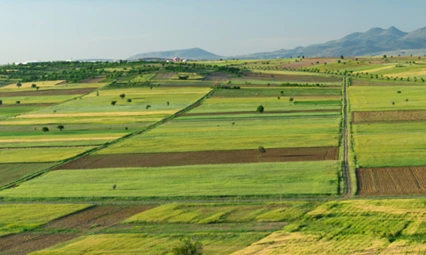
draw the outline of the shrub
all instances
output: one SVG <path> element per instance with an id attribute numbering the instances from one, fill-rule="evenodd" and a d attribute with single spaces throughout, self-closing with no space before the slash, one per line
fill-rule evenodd
<path id="1" fill-rule="evenodd" d="M 262 113 L 264 112 L 264 107 L 261 105 L 260 104 L 257 108 L 257 112 Z"/>
<path id="2" fill-rule="evenodd" d="M 196 242 L 194 241 L 190 238 L 183 238 L 185 239 L 181 239 L 180 243 L 175 247 L 172 250 L 172 254 L 175 255 L 201 255 L 203 251 L 203 248 L 201 242 Z"/>
<path id="3" fill-rule="evenodd" d="M 266 151 L 266 149 L 262 146 L 260 146 L 259 145 L 258 150 L 260 153 L 265 153 Z"/>

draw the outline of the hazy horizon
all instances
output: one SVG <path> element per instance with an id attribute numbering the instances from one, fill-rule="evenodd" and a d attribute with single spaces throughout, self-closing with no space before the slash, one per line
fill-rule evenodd
<path id="1" fill-rule="evenodd" d="M 231 56 L 293 48 L 315 44 L 337 39 L 354 32 L 363 32 L 373 27 L 387 28 L 394 26 L 403 31 L 409 32 L 425 26 L 422 12 L 426 7 L 426 1 L 414 0 L 408 5 L 396 0 L 391 0 L 384 3 L 361 0 L 349 0 L 345 1 L 331 0 L 316 1 L 306 0 L 296 2 L 274 0 L 266 1 L 232 1 L 218 0 L 213 2 L 189 0 L 176 2 L 171 0 L 121 1 L 101 0 L 83 1 L 57 1 L 49 0 L 31 1 L 27 0 L 19 1 L 4 0 L 0 2 L 0 16 L 5 36 L 0 48 L 0 64 L 38 60 L 43 61 L 73 59 L 125 59 L 135 54 L 147 52 L 182 49 L 198 47 L 219 55 Z M 410 19 L 394 19 L 402 15 L 410 15 Z"/>

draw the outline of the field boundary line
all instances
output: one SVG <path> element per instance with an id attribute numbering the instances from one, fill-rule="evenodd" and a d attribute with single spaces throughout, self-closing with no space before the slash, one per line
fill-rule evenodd
<path id="1" fill-rule="evenodd" d="M 343 148 L 342 171 L 342 176 L 344 180 L 343 194 L 343 198 L 350 198 L 352 195 L 352 187 L 351 176 L 349 166 L 349 147 L 348 142 L 349 142 L 348 119 L 348 103 L 347 82 L 347 78 L 345 75 L 343 78 L 343 114 L 342 118 L 343 124 Z"/>

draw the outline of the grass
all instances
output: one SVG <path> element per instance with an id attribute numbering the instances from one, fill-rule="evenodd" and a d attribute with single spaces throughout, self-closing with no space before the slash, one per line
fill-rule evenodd
<path id="1" fill-rule="evenodd" d="M 167 152 L 221 150 L 255 149 L 261 145 L 267 148 L 300 147 L 338 146 L 340 117 L 336 116 L 323 117 L 312 116 L 304 118 L 268 118 L 242 119 L 230 120 L 232 119 L 188 120 L 176 120 L 160 126 L 153 130 L 116 144 L 98 152 L 98 154 L 137 153 Z M 231 125 L 234 120 L 235 124 Z"/>
<path id="2" fill-rule="evenodd" d="M 253 88 L 231 89 L 220 89 L 215 92 L 215 96 L 222 97 L 255 97 L 262 96 L 260 97 L 269 96 L 276 97 L 281 96 L 285 97 L 292 96 L 326 96 L 337 97 L 341 95 L 341 89 L 327 89 L 314 87 L 312 88 L 306 87 L 308 88 L 298 87 L 284 87 L 280 88 L 267 88 L 269 89 L 261 88 Z"/>
<path id="3" fill-rule="evenodd" d="M 227 112 L 233 112 L 237 111 L 248 112 L 252 112 L 256 110 L 259 105 L 263 105 L 265 109 L 265 112 L 272 111 L 298 111 L 302 110 L 306 111 L 313 110 L 328 110 L 332 109 L 339 110 L 341 105 L 340 97 L 304 96 L 299 96 L 295 97 L 287 96 L 273 97 L 227 97 L 213 96 L 205 101 L 201 106 L 192 110 L 191 113 L 204 113 Z M 303 102 L 312 102 L 308 104 L 304 104 Z M 324 104 L 324 102 L 331 102 L 328 104 Z M 291 97 L 293 101 L 289 101 Z"/>
<path id="4" fill-rule="evenodd" d="M 57 162 L 73 157 L 86 151 L 95 148 L 93 147 L 68 147 L 56 148 L 53 147 L 49 148 L 36 148 L 14 149 L 0 149 L 0 163 L 24 163 L 53 162 Z"/>
<path id="5" fill-rule="evenodd" d="M 46 169 L 54 165 L 55 164 L 49 163 L 34 163 L 30 164 L 16 163 L 12 163 L 8 164 L 0 164 L 0 174 L 1 178 L 0 181 L 0 186 L 2 186 L 17 180 L 27 175 Z"/>
<path id="6" fill-rule="evenodd" d="M 426 165 L 426 152 L 425 148 L 426 144 L 426 126 L 424 121 L 417 122 L 399 123 L 381 123 L 361 124 L 353 125 L 354 129 L 355 152 L 358 166 L 363 167 L 407 166 L 421 166 Z"/>
<path id="7" fill-rule="evenodd" d="M 124 223 L 180 223 L 203 224 L 231 223 L 256 222 L 269 222 L 290 221 L 298 218 L 314 208 L 314 203 L 302 202 L 290 202 L 286 201 L 282 205 L 277 203 L 276 204 L 243 206 L 239 205 L 213 204 L 167 204 L 135 215 L 124 221 Z"/>
<path id="8" fill-rule="evenodd" d="M 281 192 L 280 185 L 284 186 L 282 191 L 285 196 L 316 195 L 335 195 L 337 191 L 337 179 L 338 163 L 334 161 L 320 161 L 314 162 L 263 163 L 251 164 L 236 164 L 202 165 L 172 167 L 144 168 L 101 169 L 91 170 L 63 170 L 51 172 L 23 184 L 18 187 L 0 192 L 0 196 L 10 199 L 14 198 L 41 199 L 67 198 L 118 197 L 124 198 L 128 197 L 174 199 L 189 197 L 207 199 L 211 197 L 244 196 L 253 197 L 260 196 L 273 197 L 277 198 Z M 116 189 L 111 189 L 114 184 L 118 185 Z"/>
<path id="9" fill-rule="evenodd" d="M 62 80 L 58 80 L 54 81 L 47 81 L 31 82 L 27 82 L 21 83 L 21 87 L 20 88 L 31 88 L 32 84 L 36 84 L 38 86 L 42 88 L 43 87 L 52 87 L 56 85 L 57 84 L 62 82 Z M 5 89 L 12 88 L 18 88 L 16 85 L 16 83 L 2 87 Z"/>
<path id="10" fill-rule="evenodd" d="M 200 74 L 196 73 L 180 72 L 177 73 L 170 79 L 175 80 L 182 80 L 178 77 L 186 77 L 188 78 L 183 80 L 200 80 L 204 78 L 204 76 Z"/>
<path id="11" fill-rule="evenodd" d="M 351 110 L 356 111 L 375 111 L 398 110 L 413 110 L 418 109 L 422 110 L 426 109 L 426 100 L 424 100 L 424 95 L 426 92 L 426 86 L 354 86 L 349 86 L 349 93 L 351 104 Z M 402 93 L 398 93 L 399 90 Z"/>
<path id="12" fill-rule="evenodd" d="M 102 234 L 100 235 L 95 235 L 79 238 L 66 243 L 57 245 L 38 252 L 31 253 L 32 255 L 77 254 L 89 254 L 89 255 L 114 253 L 115 254 L 148 254 L 152 255 L 169 254 L 172 248 L 178 244 L 180 239 L 185 236 L 179 235 L 160 235 L 138 234 Z M 199 233 L 190 235 L 195 240 L 200 241 L 203 245 L 203 254 L 209 255 L 224 254 L 229 254 L 245 247 L 251 243 L 260 239 L 265 236 L 265 233 L 234 233 L 222 233 L 218 234 L 210 233 Z"/>
<path id="13" fill-rule="evenodd" d="M 373 254 L 393 254 L 398 250 L 393 250 L 401 245 L 403 251 L 413 250 L 420 254 L 426 252 L 426 247 L 423 243 L 424 234 L 422 232 L 423 213 L 425 206 L 425 200 L 354 200 L 352 201 L 334 201 L 323 204 L 305 215 L 300 220 L 286 226 L 283 231 L 279 231 L 252 245 L 234 254 L 362 254 L 366 253 Z"/>
<path id="14" fill-rule="evenodd" d="M 0 207 L 0 236 L 29 230 L 68 214 L 82 210 L 90 206 L 81 204 L 80 204 L 2 204 Z"/>

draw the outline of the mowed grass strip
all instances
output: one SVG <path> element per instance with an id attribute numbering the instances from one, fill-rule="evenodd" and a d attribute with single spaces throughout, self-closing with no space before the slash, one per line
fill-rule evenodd
<path id="1" fill-rule="evenodd" d="M 24 89 L 25 88 L 31 88 L 33 83 L 34 84 L 35 84 L 39 87 L 52 87 L 64 81 L 62 80 L 57 80 L 53 81 L 48 81 L 30 82 L 22 82 L 20 88 Z M 14 83 L 3 87 L 1 88 L 4 89 L 16 88 L 19 86 L 15 85 L 18 83 Z"/>
<path id="2" fill-rule="evenodd" d="M 260 146 L 267 148 L 316 147 L 333 147 L 338 146 L 340 118 L 339 116 L 331 116 L 326 118 L 322 117 L 263 119 L 265 118 L 229 120 L 231 119 L 193 120 L 177 120 L 167 123 L 145 133 L 131 138 L 100 151 L 96 154 L 152 153 L 157 152 L 173 152 L 198 151 L 256 149 Z"/>
<path id="3" fill-rule="evenodd" d="M 55 165 L 55 163 L 31 163 L 27 164 L 23 163 L 12 163 L 6 164 L 0 163 L 0 186 L 2 186 L 17 180 L 27 175 L 46 169 Z"/>
<path id="4" fill-rule="evenodd" d="M 0 236 L 9 234 L 16 233 L 35 228 L 39 226 L 62 216 L 88 208 L 91 205 L 77 204 L 2 204 L 0 207 Z"/>
<path id="5" fill-rule="evenodd" d="M 168 235 L 132 234 L 100 234 L 77 238 L 71 241 L 48 248 L 44 250 L 31 253 L 31 255 L 64 254 L 82 255 L 87 254 L 93 255 L 98 254 L 121 254 L 125 255 L 136 254 L 147 254 L 154 255 L 169 254 L 173 248 L 179 244 L 179 240 L 186 236 L 176 234 Z M 243 248 L 264 237 L 266 234 L 262 232 L 232 233 L 203 233 L 191 234 L 190 237 L 194 240 L 200 241 L 203 245 L 203 254 L 212 255 L 229 254 Z"/>
<path id="6" fill-rule="evenodd" d="M 46 148 L 42 148 L 8 149 L 0 149 L 0 163 L 27 163 L 50 162 L 57 162 L 73 157 L 95 147 L 87 147 L 76 147 Z"/>
<path id="7" fill-rule="evenodd" d="M 341 89 L 319 88 L 315 87 L 311 88 L 297 87 L 283 87 L 281 88 L 252 88 L 230 89 L 220 89 L 216 91 L 214 95 L 217 97 L 259 97 L 259 96 L 263 97 L 268 96 L 274 97 L 289 96 L 325 96 L 334 97 L 341 96 Z"/>
<path id="8" fill-rule="evenodd" d="M 402 86 L 377 86 L 373 87 L 361 86 L 350 86 L 348 91 L 352 111 L 386 111 L 409 110 L 426 110 L 426 101 L 424 96 L 426 92 L 426 86 Z"/>
<path id="9" fill-rule="evenodd" d="M 354 136 L 354 148 L 358 167 L 381 167 L 404 166 L 422 166 L 426 165 L 426 126 L 424 121 L 401 123 L 381 123 L 357 124 L 353 126 Z"/>
<path id="10" fill-rule="evenodd" d="M 10 198 L 42 199 L 57 198 L 73 198 L 112 197 L 150 199 L 158 198 L 162 199 L 191 197 L 205 199 L 211 197 L 242 196 L 252 197 L 263 196 L 277 196 L 281 193 L 280 184 L 284 196 L 335 195 L 337 191 L 338 161 L 319 161 L 314 162 L 263 163 L 247 164 L 196 165 L 192 166 L 165 167 L 151 168 L 126 168 L 86 170 L 62 170 L 50 172 L 40 177 L 24 183 L 17 187 L 0 192 L 1 197 Z M 115 183 L 116 189 L 112 188 Z"/>

